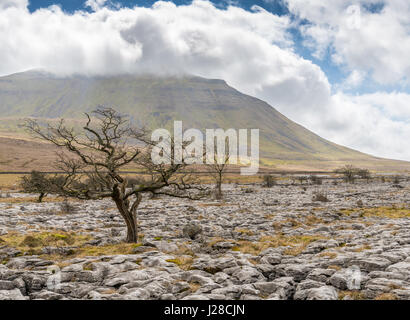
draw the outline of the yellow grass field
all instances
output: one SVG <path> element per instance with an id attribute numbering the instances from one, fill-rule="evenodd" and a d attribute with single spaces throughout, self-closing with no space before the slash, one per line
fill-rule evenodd
<path id="1" fill-rule="evenodd" d="M 30 172 L 31 170 L 46 171 L 53 171 L 53 165 L 57 158 L 56 153 L 61 153 L 62 150 L 50 144 L 41 142 L 40 140 L 27 136 L 18 135 L 14 138 L 5 135 L 0 132 L 0 172 Z M 265 170 L 272 171 L 323 171 L 330 172 L 334 169 L 349 164 L 362 168 L 366 168 L 375 172 L 410 172 L 410 162 L 390 160 L 377 158 L 367 161 L 363 160 L 349 161 L 318 161 L 296 160 L 288 160 L 268 159 L 260 158 L 260 173 Z M 135 170 L 132 165 L 125 170 Z"/>
<path id="2" fill-rule="evenodd" d="M 6 191 L 11 190 L 9 191 L 14 191 L 19 190 L 19 183 L 21 178 L 24 174 L 0 174 L 0 190 Z M 227 174 L 224 179 L 224 183 L 238 183 L 242 184 L 255 183 L 259 183 L 263 181 L 263 177 L 261 175 L 249 176 L 243 176 L 236 174 Z M 210 175 L 200 174 L 199 179 L 200 183 L 206 184 L 210 184 L 215 183 L 213 179 Z M 126 174 L 127 177 L 131 177 L 136 176 L 131 174 Z"/>
<path id="3" fill-rule="evenodd" d="M 0 174 L 0 190 L 16 190 L 20 187 L 18 187 L 19 181 L 21 179 L 22 175 L 16 174 Z"/>

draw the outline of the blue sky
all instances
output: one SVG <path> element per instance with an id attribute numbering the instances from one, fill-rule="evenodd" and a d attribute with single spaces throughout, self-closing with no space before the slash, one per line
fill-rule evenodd
<path id="1" fill-rule="evenodd" d="M 35 68 L 42 68 L 54 73 L 64 75 L 78 74 L 95 75 L 147 72 L 160 74 L 185 73 L 226 80 L 228 84 L 243 92 L 266 101 L 286 116 L 331 141 L 381 157 L 410 160 L 410 60 L 408 56 L 410 49 L 410 2 L 406 0 L 340 0 L 336 1 L 298 0 L 235 0 L 231 1 L 179 0 L 154 4 L 153 0 L 0 0 L 0 76 Z M 256 5 L 265 10 L 252 9 Z"/>
<path id="2" fill-rule="evenodd" d="M 61 5 L 61 7 L 70 12 L 81 9 L 82 11 L 84 8 L 84 0 L 31 0 L 29 6 L 30 12 L 40 8 L 48 7 L 50 5 L 57 4 Z M 246 9 L 250 9 L 253 5 L 257 5 L 262 7 L 267 10 L 275 13 L 276 14 L 284 14 L 288 13 L 286 6 L 283 5 L 281 1 L 274 0 L 270 1 L 264 1 L 258 0 L 254 1 L 248 0 L 244 0 L 240 1 L 230 2 L 240 6 Z M 125 7 L 134 7 L 135 5 L 148 7 L 157 1 L 147 0 L 119 0 L 115 3 L 119 3 Z M 222 7 L 226 7 L 229 3 L 229 1 L 212 1 L 215 5 Z M 183 4 L 188 4 L 192 1 L 184 0 L 175 0 L 171 1 L 178 5 Z"/>

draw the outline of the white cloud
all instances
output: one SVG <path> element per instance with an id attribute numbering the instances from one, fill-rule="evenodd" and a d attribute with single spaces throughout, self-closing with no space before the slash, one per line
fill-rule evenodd
<path id="1" fill-rule="evenodd" d="M 408 27 L 410 23 L 410 2 L 406 0 L 334 0 L 330 1 L 308 0 L 286 0 L 289 10 L 310 23 L 301 25 L 301 30 L 305 38 L 305 44 L 309 47 L 314 48 L 314 54 L 318 57 L 323 57 L 323 53 L 330 47 L 334 52 L 333 61 L 339 64 L 347 66 L 350 71 L 356 70 L 370 74 L 375 81 L 381 84 L 394 84 L 400 81 L 408 82 L 410 78 L 410 61 L 407 56 L 410 51 L 410 31 Z M 378 10 L 370 10 L 371 5 Z"/>
<path id="2" fill-rule="evenodd" d="M 97 11 L 101 9 L 106 4 L 107 0 L 88 0 L 85 2 L 85 6 L 88 7 L 89 7 L 95 11 Z"/>
<path id="3" fill-rule="evenodd" d="M 291 119 L 303 125 L 329 140 L 376 156 L 404 160 L 410 160 L 410 113 L 410 94 L 402 93 L 390 93 L 382 92 L 360 95 L 349 95 L 340 91 L 332 95 L 325 91 L 321 92 L 313 88 L 307 87 L 305 91 L 293 91 L 289 89 L 295 87 L 294 83 L 290 83 L 282 89 L 288 94 L 282 96 L 280 87 L 268 88 L 263 92 L 259 92 L 258 96 L 268 101 L 280 111 Z M 317 95 L 303 96 L 303 92 L 306 92 L 311 89 Z M 306 99 L 317 98 L 305 103 Z M 296 82 L 296 78 L 291 80 Z"/>
<path id="4" fill-rule="evenodd" d="M 1 0 L 0 3 L 0 10 L 4 10 L 8 8 L 15 8 L 26 9 L 28 5 L 28 0 Z"/>
<path id="5" fill-rule="evenodd" d="M 410 113 L 408 106 L 410 99 L 410 95 L 402 93 L 385 93 L 367 94 L 359 96 L 352 96 L 339 92 L 332 96 L 326 112 L 321 119 L 316 118 L 316 127 L 319 134 L 325 135 L 331 140 L 337 143 L 355 148 L 361 151 L 376 155 L 382 157 L 406 160 L 410 159 L 409 143 L 408 138 L 410 135 Z"/>
<path id="6" fill-rule="evenodd" d="M 354 88 L 360 85 L 364 80 L 366 75 L 362 72 L 357 70 L 353 70 L 349 75 L 344 81 L 342 85 L 342 87 L 347 89 Z"/>
<path id="7" fill-rule="evenodd" d="M 303 22 L 300 26 L 305 45 L 313 50 L 314 56 L 321 59 L 328 50 L 332 51 L 332 61 L 351 72 L 338 88 L 341 90 L 359 87 L 367 77 L 382 85 L 388 84 L 400 86 L 408 84 L 410 79 L 410 61 L 406 55 L 410 50 L 410 2 L 405 0 L 337 0 L 325 2 L 318 0 L 285 0 L 289 10 Z M 410 133 L 410 94 L 396 92 L 392 93 L 378 92 L 371 94 L 352 96 L 341 91 L 329 97 L 322 109 L 323 113 L 312 117 L 311 109 L 291 108 L 291 114 L 294 119 L 333 141 L 379 156 L 410 160 L 410 143 L 407 138 Z"/>
<path id="8" fill-rule="evenodd" d="M 221 78 L 240 91 L 262 98 L 287 116 L 329 139 L 376 155 L 410 160 L 408 103 L 410 99 L 409 95 L 400 93 L 382 93 L 360 96 L 350 96 L 340 92 L 332 95 L 331 88 L 326 76 L 318 66 L 294 53 L 292 39 L 288 31 L 291 22 L 287 16 L 279 17 L 258 8 L 251 12 L 232 6 L 225 10 L 219 9 L 206 1 L 194 1 L 191 5 L 177 6 L 170 2 L 157 2 L 150 8 L 137 7 L 112 10 L 101 1 L 93 1 L 95 12 L 89 13 L 78 11 L 72 14 L 65 13 L 57 6 L 29 13 L 24 0 L 1 0 L 0 11 L 0 62 L 0 74 L 4 75 L 33 68 L 44 68 L 63 75 L 75 73 L 90 74 L 115 74 L 129 72 L 152 72 L 160 74 L 190 73 L 210 78 Z M 356 52 L 348 36 L 342 36 L 347 29 L 337 30 L 327 33 L 325 28 L 335 28 L 332 24 L 348 3 L 343 0 L 333 1 L 325 20 L 319 23 L 323 16 L 322 1 L 312 1 L 303 9 L 302 1 L 288 0 L 291 9 L 314 23 L 310 26 L 306 26 L 304 32 L 311 37 L 306 39 L 318 48 L 317 55 L 321 55 L 331 43 L 336 46 L 336 55 L 340 62 L 349 64 L 352 72 L 346 81 L 346 86 L 358 85 L 374 61 L 380 64 L 378 71 L 372 67 L 375 75 L 386 67 L 378 59 L 390 63 L 381 53 L 367 52 L 371 40 L 363 39 L 364 47 L 358 46 Z M 400 58 L 400 62 L 405 67 L 408 62 Z M 385 76 L 394 78 L 397 71 Z M 368 60 L 360 57 L 368 53 Z M 341 44 L 346 44 L 346 50 L 342 50 Z M 402 39 L 405 47 L 407 39 Z"/>
<path id="9" fill-rule="evenodd" d="M 60 74 L 82 73 L 87 74 L 111 74 L 128 72 L 189 73 L 211 78 L 225 79 L 229 84 L 246 93 L 270 98 L 270 102 L 296 108 L 303 102 L 304 107 L 316 107 L 330 95 L 330 86 L 326 77 L 319 67 L 295 54 L 292 48 L 293 44 L 288 30 L 290 18 L 276 16 L 258 7 L 251 12 L 232 6 L 225 10 L 219 9 L 206 1 L 193 1 L 191 5 L 177 6 L 170 2 L 157 2 L 150 8 L 137 7 L 130 9 L 111 10 L 103 6 L 93 13 L 79 12 L 69 15 L 56 6 L 30 13 L 26 10 L 14 8 L 0 11 L 0 38 L 3 48 L 0 52 L 0 75 L 35 68 L 44 68 Z"/>
<path id="10" fill-rule="evenodd" d="M 0 40 L 4 48 L 0 52 L 0 75 L 27 69 L 42 67 L 63 74 L 79 73 L 94 74 L 107 74 L 127 72 L 187 73 L 228 80 L 230 84 L 247 93 L 251 94 L 271 88 L 282 87 L 289 83 L 295 85 L 294 91 L 303 91 L 313 86 L 320 87 L 322 92 L 329 90 L 329 85 L 322 71 L 316 66 L 293 53 L 291 38 L 287 31 L 290 22 L 288 17 L 280 17 L 260 9 L 250 12 L 233 6 L 225 10 L 218 9 L 206 1 L 194 1 L 191 5 L 177 6 L 170 2 L 157 2 L 150 8 L 137 7 L 132 9 L 111 10 L 104 7 L 92 13 L 78 12 L 71 15 L 62 12 L 60 8 L 54 7 L 30 13 L 25 10 L 9 9 L 0 11 Z M 308 91 L 300 94 L 307 96 L 315 93 Z"/>

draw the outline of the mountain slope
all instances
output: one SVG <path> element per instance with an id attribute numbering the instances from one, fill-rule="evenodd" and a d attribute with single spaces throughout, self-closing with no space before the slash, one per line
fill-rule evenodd
<path id="1" fill-rule="evenodd" d="M 31 71 L 0 78 L 0 110 L 3 120 L 0 124 L 3 132 L 13 130 L 20 119 L 27 117 L 81 119 L 83 111 L 90 111 L 98 105 L 112 106 L 121 112 L 129 114 L 134 120 L 151 128 L 164 127 L 170 129 L 174 120 L 182 120 L 185 129 L 190 128 L 259 128 L 261 155 L 267 165 L 279 160 L 292 161 L 364 161 L 378 159 L 368 155 L 331 143 L 285 117 L 265 102 L 253 97 L 243 94 L 229 86 L 225 81 L 208 79 L 193 76 L 160 78 L 151 76 L 138 76 L 128 75 L 105 77 L 90 77 L 76 76 L 68 78 L 59 78 L 46 73 Z"/>

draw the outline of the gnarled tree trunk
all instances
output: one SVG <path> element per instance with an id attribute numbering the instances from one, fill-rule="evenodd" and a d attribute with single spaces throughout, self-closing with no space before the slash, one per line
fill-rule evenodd
<path id="1" fill-rule="evenodd" d="M 218 200 L 222 199 L 223 196 L 221 187 L 221 183 L 218 181 L 216 185 L 215 192 L 215 198 Z"/>
<path id="2" fill-rule="evenodd" d="M 46 195 L 47 194 L 43 192 L 41 193 L 40 194 L 38 199 L 38 203 L 42 203 L 43 199 Z"/>
<path id="3" fill-rule="evenodd" d="M 142 197 L 139 193 L 131 206 L 129 200 L 124 198 L 125 194 L 124 190 L 119 187 L 115 187 L 112 198 L 125 222 L 127 227 L 127 235 L 126 242 L 131 243 L 137 243 L 138 241 L 137 208 L 142 199 Z"/>
<path id="4" fill-rule="evenodd" d="M 215 195 L 218 200 L 223 198 L 222 187 L 222 174 L 221 170 L 218 174 L 216 181 Z"/>

